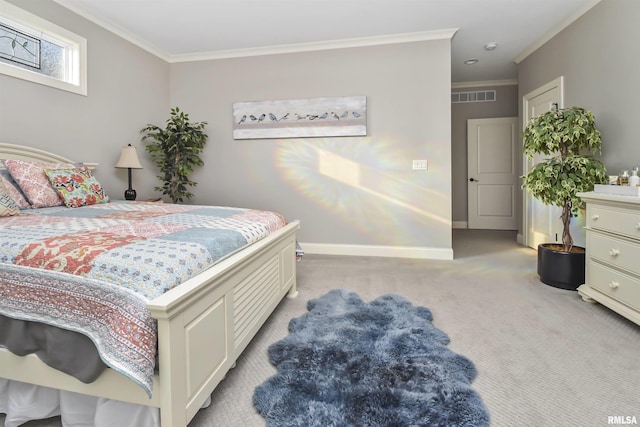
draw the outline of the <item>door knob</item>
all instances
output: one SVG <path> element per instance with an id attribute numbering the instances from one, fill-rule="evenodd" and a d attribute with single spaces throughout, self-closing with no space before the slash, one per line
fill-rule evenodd
<path id="1" fill-rule="evenodd" d="M 469 181 L 474 182 L 479 182 L 479 180 L 472 178 L 470 178 Z"/>

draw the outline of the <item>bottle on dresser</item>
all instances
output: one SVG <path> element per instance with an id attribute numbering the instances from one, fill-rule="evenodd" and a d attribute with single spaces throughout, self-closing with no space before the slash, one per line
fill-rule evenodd
<path id="1" fill-rule="evenodd" d="M 630 186 L 640 186 L 640 182 L 639 169 L 640 168 L 637 167 L 633 168 L 632 173 L 628 180 Z"/>
<path id="2" fill-rule="evenodd" d="M 630 185 L 629 184 L 629 180 L 630 176 L 628 170 L 624 170 L 618 175 L 617 184 L 617 185 L 626 186 Z"/>

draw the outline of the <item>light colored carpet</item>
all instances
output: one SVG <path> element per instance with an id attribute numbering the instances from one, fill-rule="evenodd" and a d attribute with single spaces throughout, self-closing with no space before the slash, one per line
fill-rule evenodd
<path id="1" fill-rule="evenodd" d="M 575 292 L 556 289 L 540 283 L 536 275 L 536 251 L 516 245 L 514 232 L 465 230 L 454 230 L 454 261 L 442 261 L 306 255 L 298 267 L 298 285 L 301 295 L 295 300 L 285 299 L 213 394 L 211 406 L 197 414 L 188 427 L 249 427 L 266 425 L 251 405 L 254 388 L 276 372 L 268 362 L 267 349 L 270 344 L 286 336 L 288 321 L 306 312 L 306 302 L 336 288 L 351 289 L 368 301 L 387 293 L 397 293 L 409 299 L 416 305 L 426 306 L 433 312 L 435 325 L 451 337 L 450 349 L 469 357 L 476 365 L 479 374 L 472 385 L 482 397 L 491 415 L 492 426 L 565 426 L 598 427 L 610 424 L 608 416 L 634 416 L 640 421 L 640 370 L 637 363 L 640 350 L 640 327 L 597 304 L 584 303 Z M 59 418 L 27 423 L 29 427 L 59 427 Z"/>

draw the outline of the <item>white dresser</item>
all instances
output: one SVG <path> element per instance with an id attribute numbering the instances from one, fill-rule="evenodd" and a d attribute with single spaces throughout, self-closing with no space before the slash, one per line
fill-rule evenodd
<path id="1" fill-rule="evenodd" d="M 587 203 L 586 224 L 586 283 L 577 288 L 579 293 L 585 301 L 592 302 L 597 301 L 634 322 L 640 325 L 640 196 L 621 196 L 590 192 L 577 194 Z"/>

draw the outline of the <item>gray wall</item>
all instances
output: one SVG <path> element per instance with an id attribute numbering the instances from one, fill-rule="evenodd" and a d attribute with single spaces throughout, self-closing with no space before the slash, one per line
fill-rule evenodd
<path id="1" fill-rule="evenodd" d="M 640 12 L 640 2 L 636 0 L 604 0 L 519 64 L 519 93 L 521 97 L 557 77 L 564 76 L 565 106 L 582 106 L 594 112 L 597 126 L 602 131 L 603 147 L 602 159 L 611 175 L 618 174 L 621 169 L 629 169 L 640 164 L 640 147 L 637 122 L 640 115 L 640 105 L 635 98 L 640 92 L 640 80 L 637 75 L 640 68 L 640 58 L 637 54 L 640 37 L 640 27 L 637 22 Z"/>
<path id="2" fill-rule="evenodd" d="M 48 0 L 9 0 L 15 4 L 88 39 L 88 97 L 83 97 L 0 74 L 0 141 L 28 145 L 62 154 L 75 160 L 101 162 L 97 175 L 112 198 L 121 198 L 126 185 L 126 171 L 113 169 L 121 147 L 131 142 L 137 149 L 145 170 L 134 171 L 134 186 L 140 199 L 153 196 L 158 170 L 151 164 L 140 141 L 139 130 L 148 123 L 163 125 L 172 106 L 179 106 L 196 121 L 208 121 L 209 142 L 204 153 L 205 166 L 194 173 L 193 179 L 199 182 L 193 203 L 243 206 L 279 210 L 290 219 L 301 219 L 300 241 L 327 244 L 400 246 L 451 249 L 451 178 L 450 39 L 392 45 L 186 63 L 169 64 Z M 368 135 L 364 137 L 233 141 L 232 136 L 232 103 L 238 101 L 289 99 L 351 95 L 367 95 L 368 109 Z M 428 159 L 428 172 L 411 172 L 411 159 Z M 318 170 L 320 154 L 332 159 L 329 173 Z"/>
<path id="3" fill-rule="evenodd" d="M 496 90 L 496 100 L 491 102 L 463 103 L 452 104 L 451 112 L 452 116 L 452 199 L 452 217 L 454 222 L 467 223 L 468 203 L 467 157 L 467 119 L 475 119 L 505 117 L 518 117 L 518 85 L 506 85 L 504 86 L 490 86 L 455 88 L 451 92 L 460 92 L 484 90 Z M 517 164 L 521 163 L 518 159 Z"/>
<path id="4" fill-rule="evenodd" d="M 577 106 L 584 107 L 594 112 L 597 126 L 602 133 L 603 147 L 601 157 L 610 175 L 617 175 L 620 170 L 640 166 L 640 147 L 637 122 L 640 115 L 640 106 L 635 98 L 640 92 L 640 80 L 637 75 L 640 68 L 640 58 L 637 54 L 640 37 L 640 26 L 636 23 L 640 13 L 640 2 L 636 0 L 604 0 L 524 60 L 519 65 L 519 98 L 560 76 L 564 76 L 564 107 Z M 585 221 L 581 216 L 571 227 L 578 230 Z M 522 106 L 520 105 L 520 123 L 522 123 Z"/>
<path id="5" fill-rule="evenodd" d="M 450 40 L 439 40 L 413 43 L 175 64 L 171 64 L 171 102 L 189 112 L 194 120 L 208 120 L 209 141 L 204 154 L 205 167 L 193 175 L 199 184 L 195 191 L 197 203 L 248 206 L 278 210 L 291 219 L 300 219 L 303 225 L 298 238 L 303 242 L 327 244 L 404 246 L 435 248 L 451 248 L 450 65 Z M 246 140 L 232 140 L 232 106 L 234 102 L 340 96 L 366 95 L 368 135 L 363 137 Z M 337 171 L 324 174 L 319 167 L 319 155 L 328 155 Z M 412 159 L 428 159 L 428 172 L 411 171 Z"/>
<path id="6" fill-rule="evenodd" d="M 149 162 L 137 143 L 140 139 L 139 130 L 148 123 L 163 124 L 169 109 L 169 64 L 51 1 L 33 0 L 9 0 L 15 5 L 86 38 L 88 46 L 88 96 L 83 96 L 0 74 L 0 141 L 31 146 L 60 154 L 77 161 L 100 162 L 96 175 L 110 196 L 121 199 L 127 186 L 127 172 L 113 167 L 119 157 L 120 149 L 127 144 L 138 145 L 139 156 L 145 169 L 133 172 L 133 182 L 140 198 L 151 196 L 157 180 Z"/>

